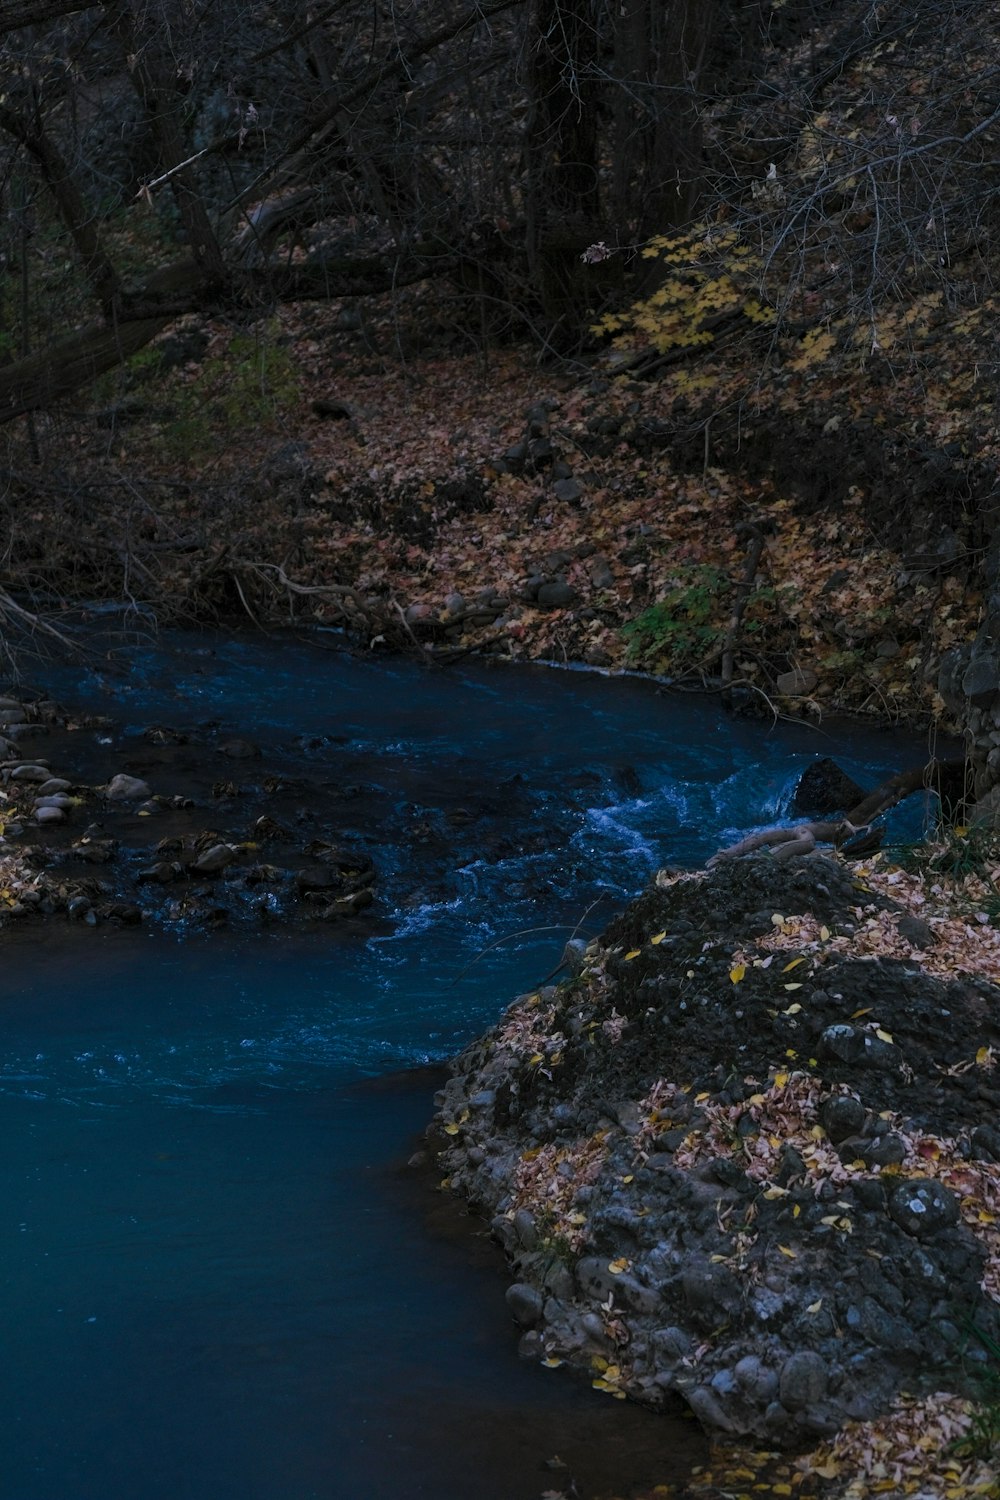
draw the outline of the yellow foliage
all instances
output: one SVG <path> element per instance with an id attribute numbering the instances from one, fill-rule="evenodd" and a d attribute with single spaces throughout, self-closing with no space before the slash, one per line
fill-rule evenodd
<path id="1" fill-rule="evenodd" d="M 652 295 L 635 303 L 627 311 L 603 316 L 592 331 L 623 336 L 615 342 L 649 347 L 663 354 L 674 349 L 695 349 L 713 343 L 715 336 L 713 325 L 730 316 L 744 315 L 750 322 L 763 323 L 774 321 L 775 312 L 760 301 L 755 283 L 761 267 L 760 256 L 747 244 L 741 243 L 738 231 L 702 226 L 689 234 L 653 237 L 640 252 L 646 259 L 658 259 L 670 273 Z"/>

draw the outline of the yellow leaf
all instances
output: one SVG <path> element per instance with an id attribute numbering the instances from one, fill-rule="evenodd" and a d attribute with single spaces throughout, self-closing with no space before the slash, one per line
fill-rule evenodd
<path id="1" fill-rule="evenodd" d="M 785 920 L 784 915 L 777 913 L 773 913 L 771 917 L 771 924 L 777 927 L 781 927 Z"/>
<path id="2" fill-rule="evenodd" d="M 789 1190 L 783 1187 L 773 1185 L 763 1192 L 763 1197 L 768 1200 L 773 1200 L 788 1195 Z"/>
<path id="3" fill-rule="evenodd" d="M 789 1247 L 779 1244 L 778 1249 L 786 1258 L 793 1259 L 797 1258 L 797 1253 Z"/>
<path id="4" fill-rule="evenodd" d="M 541 1361 L 543 1366 L 549 1368 L 555 1368 L 563 1365 L 564 1361 L 556 1356 L 549 1355 Z"/>
<path id="5" fill-rule="evenodd" d="M 544 1053 L 534 1053 L 529 1059 L 529 1066 L 538 1066 L 544 1059 Z"/>
<path id="6" fill-rule="evenodd" d="M 751 1105 L 762 1105 L 765 1101 L 765 1094 L 757 1093 L 750 1096 L 748 1103 Z"/>
<path id="7" fill-rule="evenodd" d="M 598 1355 L 594 1355 L 591 1360 L 592 1368 L 602 1372 L 607 1369 L 609 1361 L 605 1357 Z"/>
<path id="8" fill-rule="evenodd" d="M 799 956 L 787 964 L 782 971 L 783 973 L 787 973 L 801 964 L 806 961 L 804 956 Z"/>
<path id="9" fill-rule="evenodd" d="M 695 1096 L 695 1102 L 699 1103 L 703 1102 L 711 1097 L 709 1091 L 702 1091 Z"/>
<path id="10" fill-rule="evenodd" d="M 799 1218 L 801 1211 L 801 1206 L 797 1203 L 793 1205 L 792 1214 L 793 1218 Z"/>
<path id="11" fill-rule="evenodd" d="M 784 985 L 783 988 L 787 991 L 793 991 L 802 987 L 802 982 L 792 982 Z"/>
<path id="12" fill-rule="evenodd" d="M 820 927 L 819 935 L 821 941 L 828 941 L 830 937 L 830 931 L 825 925 Z"/>
<path id="13" fill-rule="evenodd" d="M 893 1038 L 891 1034 L 877 1027 L 876 1032 L 876 1036 L 880 1039 L 887 1043 L 893 1043 Z"/>
<path id="14" fill-rule="evenodd" d="M 634 1179 L 634 1174 L 626 1174 L 621 1180 L 623 1184 L 627 1184 L 631 1183 Z"/>
<path id="15" fill-rule="evenodd" d="M 443 1127 L 445 1133 L 451 1136 L 457 1135 L 459 1132 L 459 1127 L 455 1122 L 450 1122 Z"/>
<path id="16" fill-rule="evenodd" d="M 774 1484 L 771 1488 L 773 1494 L 777 1495 L 788 1496 L 792 1495 L 792 1488 L 790 1484 L 782 1482 Z"/>
<path id="17" fill-rule="evenodd" d="M 735 985 L 744 979 L 746 972 L 746 966 L 742 963 L 733 967 L 729 972 L 729 978 Z"/>
<path id="18" fill-rule="evenodd" d="M 782 1071 L 775 1074 L 774 1079 L 774 1086 L 780 1088 L 784 1088 L 788 1081 L 790 1075 L 786 1072 Z"/>
<path id="19" fill-rule="evenodd" d="M 631 1263 L 627 1257 L 620 1257 L 608 1263 L 608 1268 L 609 1272 L 614 1275 L 620 1275 L 630 1268 Z"/>
<path id="20" fill-rule="evenodd" d="M 851 1019 L 856 1019 L 862 1016 L 870 1013 L 873 1007 L 866 1007 L 857 1010 L 851 1014 Z"/>
<path id="21" fill-rule="evenodd" d="M 650 937 L 651 944 L 656 945 L 660 944 L 666 938 L 666 929 Z"/>
<path id="22" fill-rule="evenodd" d="M 982 1065 L 989 1061 L 992 1056 L 992 1048 L 988 1046 L 983 1046 L 978 1049 L 976 1055 L 976 1063 Z"/>
<path id="23" fill-rule="evenodd" d="M 642 949 L 635 949 L 626 953 L 624 957 L 626 962 L 633 960 L 640 955 Z"/>
<path id="24" fill-rule="evenodd" d="M 820 1311 L 824 1300 L 821 1298 L 806 1307 L 806 1312 L 811 1315 L 814 1315 Z"/>
<path id="25" fill-rule="evenodd" d="M 695 976 L 695 972 L 692 968 L 686 971 L 686 977 L 689 979 L 693 979 Z"/>

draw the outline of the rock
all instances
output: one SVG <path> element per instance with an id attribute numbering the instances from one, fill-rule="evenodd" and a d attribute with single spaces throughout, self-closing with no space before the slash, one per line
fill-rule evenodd
<path id="1" fill-rule="evenodd" d="M 516 1233 L 521 1246 L 528 1251 L 532 1251 L 538 1248 L 540 1241 L 538 1232 L 534 1217 L 527 1209 L 521 1208 L 516 1211 L 513 1222 Z"/>
<path id="2" fill-rule="evenodd" d="M 818 1041 L 818 1050 L 821 1056 L 834 1059 L 846 1063 L 856 1063 L 864 1053 L 864 1035 L 854 1027 L 846 1023 L 837 1023 L 826 1028 L 821 1034 Z"/>
<path id="3" fill-rule="evenodd" d="M 737 1430 L 714 1391 L 707 1386 L 702 1385 L 685 1392 L 686 1399 L 694 1415 L 705 1428 L 732 1432 Z"/>
<path id="4" fill-rule="evenodd" d="M 151 796 L 151 789 L 144 780 L 122 773 L 118 773 L 108 782 L 104 794 L 109 801 L 140 801 Z"/>
<path id="5" fill-rule="evenodd" d="M 262 753 L 260 747 L 253 742 L 239 737 L 234 737 L 219 744 L 218 749 L 221 754 L 234 759 L 253 759 L 260 758 Z"/>
<path id="6" fill-rule="evenodd" d="M 463 595 L 458 592 L 450 592 L 445 599 L 445 608 L 448 614 L 452 616 L 456 616 L 464 613 L 466 608 L 466 601 Z"/>
<path id="7" fill-rule="evenodd" d="M 575 503 L 583 497 L 583 488 L 575 478 L 562 478 L 556 480 L 552 487 L 552 492 L 555 499 L 565 503 Z"/>
<path id="8" fill-rule="evenodd" d="M 194 872 L 211 875 L 219 873 L 233 863 L 237 856 L 235 851 L 231 845 L 224 843 L 218 843 L 205 850 L 193 863 L 191 867 Z"/>
<path id="9" fill-rule="evenodd" d="M 907 1233 L 922 1239 L 929 1238 L 942 1229 L 953 1226 L 960 1218 L 959 1203 L 954 1194 L 934 1179 L 911 1178 L 902 1180 L 889 1191 L 887 1202 L 887 1212 L 894 1222 Z"/>
<path id="10" fill-rule="evenodd" d="M 537 603 L 543 607 L 550 608 L 569 608 L 579 603 L 579 595 L 561 574 L 551 581 L 542 583 L 537 592 Z"/>
<path id="11" fill-rule="evenodd" d="M 71 898 L 67 904 L 67 912 L 69 917 L 74 920 L 79 920 L 91 912 L 92 905 L 89 899 L 81 894 Z"/>
<path id="12" fill-rule="evenodd" d="M 833 1095 L 825 1101 L 820 1111 L 820 1120 L 832 1142 L 836 1144 L 852 1136 L 858 1135 L 866 1119 L 866 1110 L 859 1100 L 850 1095 Z"/>
<path id="13" fill-rule="evenodd" d="M 10 773 L 10 780 L 18 782 L 31 782 L 43 783 L 51 778 L 51 772 L 48 767 L 32 764 L 19 764 Z"/>
<path id="14" fill-rule="evenodd" d="M 779 1401 L 787 1411 L 798 1412 L 823 1400 L 827 1390 L 828 1372 L 826 1361 L 816 1351 L 800 1350 L 789 1356 L 782 1366 L 779 1378 Z"/>
<path id="15" fill-rule="evenodd" d="M 971 1142 L 974 1159 L 1000 1161 L 1000 1129 L 992 1125 L 982 1124 L 974 1129 L 971 1136 Z"/>
<path id="16" fill-rule="evenodd" d="M 912 944 L 916 948 L 921 950 L 931 947 L 935 940 L 933 930 L 927 922 L 906 912 L 898 919 L 897 926 L 900 936 Z"/>
<path id="17" fill-rule="evenodd" d="M 765 1406 L 776 1397 L 779 1385 L 778 1374 L 767 1367 L 757 1355 L 747 1355 L 738 1361 L 733 1371 L 737 1385 L 754 1404 Z"/>
<path id="18" fill-rule="evenodd" d="M 809 817 L 824 816 L 838 812 L 848 812 L 864 799 L 866 793 L 828 757 L 820 757 L 806 768 L 799 780 L 792 798 L 792 810 L 795 814 Z"/>
<path id="19" fill-rule="evenodd" d="M 776 680 L 776 688 L 779 694 L 786 696 L 803 696 L 813 691 L 817 685 L 819 680 L 816 673 L 809 669 L 802 668 L 780 674 Z"/>
<path id="20" fill-rule="evenodd" d="M 585 939 L 574 938 L 567 941 L 563 951 L 562 960 L 563 964 L 572 975 L 579 975 L 582 971 L 586 961 L 587 943 Z"/>
<path id="21" fill-rule="evenodd" d="M 603 591 L 615 588 L 615 578 L 609 563 L 605 557 L 599 556 L 593 559 L 588 570 L 591 583 L 596 590 Z"/>
<path id="22" fill-rule="evenodd" d="M 40 785 L 38 789 L 40 795 L 44 796 L 68 791 L 71 789 L 72 783 L 62 778 L 58 777 L 49 776 L 47 780 Z"/>
<path id="23" fill-rule="evenodd" d="M 974 656 L 965 671 L 961 684 L 963 696 L 977 706 L 984 706 L 990 704 L 1000 688 L 1000 660 L 992 656 Z"/>
<path id="24" fill-rule="evenodd" d="M 415 603 L 408 606 L 405 611 L 404 616 L 406 623 L 411 625 L 416 624 L 426 625 L 437 621 L 438 617 L 437 611 L 431 606 L 425 603 Z"/>
<path id="25" fill-rule="evenodd" d="M 35 813 L 35 820 L 40 825 L 54 825 L 65 821 L 66 813 L 62 808 L 55 806 L 40 806 Z"/>
<path id="26" fill-rule="evenodd" d="M 505 1297 L 507 1306 L 516 1322 L 523 1328 L 532 1328 L 541 1320 L 544 1304 L 544 1297 L 536 1288 L 526 1283 L 514 1283 L 507 1290 Z"/>
<path id="27" fill-rule="evenodd" d="M 356 915 L 373 903 L 374 897 L 371 889 L 365 888 L 333 900 L 327 908 L 324 914 L 333 917 L 343 917 Z"/>
<path id="28" fill-rule="evenodd" d="M 23 708 L 19 705 L 0 708 L 0 727 L 24 724 L 27 720 L 27 716 Z"/>

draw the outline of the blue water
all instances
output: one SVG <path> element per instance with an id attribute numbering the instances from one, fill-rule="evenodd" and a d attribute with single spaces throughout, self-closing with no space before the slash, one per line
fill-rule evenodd
<path id="1" fill-rule="evenodd" d="M 112 714 L 111 727 L 82 732 L 80 756 L 119 754 L 150 721 L 252 735 L 271 764 L 330 778 L 364 769 L 386 821 L 365 831 L 394 924 L 344 942 L 324 932 L 67 929 L 4 932 L 0 1006 L 0 1241 L 5 1311 L 0 1381 L 0 1491 L 6 1500 L 411 1500 L 525 1500 L 560 1485 L 543 1461 L 569 1455 L 585 1494 L 677 1477 L 699 1452 L 689 1424 L 630 1411 L 556 1373 L 518 1363 L 498 1266 L 472 1243 L 427 1227 L 428 1204 L 401 1169 L 430 1113 L 434 1083 L 425 1072 L 489 1024 L 514 992 L 537 981 L 556 963 L 569 929 L 587 913 L 593 931 L 665 860 L 695 861 L 750 826 L 781 814 L 796 775 L 814 754 L 830 754 L 867 783 L 920 755 L 896 738 L 733 723 L 713 703 L 661 696 L 647 683 L 540 669 L 486 668 L 431 674 L 413 662 L 357 658 L 303 643 L 174 637 L 111 656 L 95 667 L 41 666 L 47 689 L 78 709 Z M 493 798 L 483 824 L 506 837 L 485 859 L 466 848 L 427 888 L 425 859 L 406 829 L 476 795 Z"/>

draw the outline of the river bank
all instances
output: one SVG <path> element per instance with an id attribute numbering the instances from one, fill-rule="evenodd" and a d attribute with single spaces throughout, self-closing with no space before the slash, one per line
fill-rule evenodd
<path id="1" fill-rule="evenodd" d="M 709 1431 L 738 1442 L 798 1450 L 795 1484 L 847 1495 L 993 1493 L 996 1471 L 987 1446 L 961 1445 L 1000 1334 L 1000 1139 L 995 1132 L 1000 946 L 986 906 L 996 901 L 991 879 L 905 872 L 879 859 L 851 866 L 830 853 L 780 863 L 759 855 L 706 872 L 662 874 L 584 954 L 576 979 L 519 997 L 492 1031 L 460 1056 L 440 1100 L 434 1139 L 446 1187 L 476 1204 L 507 1254 L 514 1280 L 507 1296 L 525 1357 L 587 1369 L 597 1389 L 655 1406 L 679 1392 Z"/>

